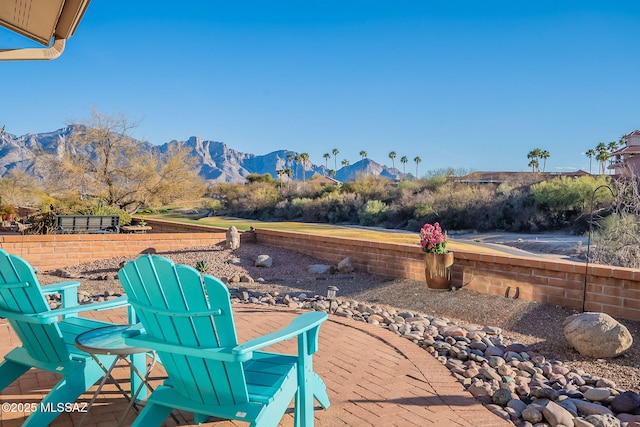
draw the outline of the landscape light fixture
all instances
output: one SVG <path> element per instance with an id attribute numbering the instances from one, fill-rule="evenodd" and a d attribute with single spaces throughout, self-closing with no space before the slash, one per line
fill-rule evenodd
<path id="1" fill-rule="evenodd" d="M 26 47 L 14 48 L 0 48 L 0 61 L 19 60 L 50 60 L 59 57 L 65 48 L 66 40 L 73 35 L 89 4 L 90 0 L 1 0 L 0 5 L 0 26 L 30 39 L 45 47 L 41 48 L 30 48 Z"/>

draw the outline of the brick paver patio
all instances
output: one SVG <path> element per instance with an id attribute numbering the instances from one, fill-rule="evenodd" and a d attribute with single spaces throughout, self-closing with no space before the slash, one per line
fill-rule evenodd
<path id="1" fill-rule="evenodd" d="M 411 342 L 379 327 L 330 315 L 330 319 L 321 326 L 320 348 L 314 357 L 314 368 L 327 384 L 331 405 L 327 410 L 317 409 L 315 415 L 317 426 L 436 426 L 499 427 L 513 425 L 496 416 L 473 399 L 438 361 Z M 251 305 L 233 305 L 240 342 L 274 331 L 287 324 L 300 311 Z M 58 380 L 56 376 L 48 373 L 32 370 L 8 387 L 0 396 L 1 403 L 15 403 L 38 402 Z M 128 403 L 111 384 L 107 384 L 89 412 L 83 426 L 116 426 Z M 6 321 L 0 319 L 0 354 L 4 355 L 20 343 Z M 0 427 L 19 427 L 28 414 L 2 411 L 0 415 Z M 126 310 L 119 309 L 91 314 L 97 318 L 117 323 L 126 323 Z M 71 426 L 78 422 L 82 413 L 62 413 L 51 425 L 56 427 Z M 174 412 L 175 419 L 167 418 L 166 426 L 191 425 L 193 418 L 189 413 Z M 201 425 L 216 427 L 242 426 L 247 424 L 220 420 Z M 295 341 L 271 347 L 274 351 L 295 352 Z M 293 426 L 292 408 L 281 422 L 280 426 Z M 160 384 L 163 372 L 159 366 L 153 373 L 154 384 Z M 80 397 L 79 402 L 89 402 L 95 387 Z M 116 377 L 126 379 L 129 370 L 116 368 Z M 136 415 L 132 410 L 128 415 L 125 424 L 130 424 Z"/>

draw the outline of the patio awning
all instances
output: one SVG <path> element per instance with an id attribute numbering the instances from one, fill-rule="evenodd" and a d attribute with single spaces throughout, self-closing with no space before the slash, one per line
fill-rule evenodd
<path id="1" fill-rule="evenodd" d="M 0 49 L 0 60 L 34 60 L 55 59 L 62 53 L 67 39 L 72 36 L 91 0 L 1 0 L 0 5 L 0 26 L 33 40 L 46 48 L 28 48 Z"/>

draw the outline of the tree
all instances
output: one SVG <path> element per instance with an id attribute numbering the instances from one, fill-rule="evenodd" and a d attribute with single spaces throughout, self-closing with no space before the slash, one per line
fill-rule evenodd
<path id="1" fill-rule="evenodd" d="M 543 161 L 543 172 L 545 171 L 546 167 L 546 161 L 550 156 L 550 155 L 549 151 L 545 150 L 541 150 L 540 155 L 540 157 Z"/>
<path id="2" fill-rule="evenodd" d="M 589 172 L 591 175 L 592 171 L 592 158 L 596 156 L 597 154 L 595 149 L 589 149 L 585 154 L 589 159 Z"/>
<path id="3" fill-rule="evenodd" d="M 339 154 L 339 150 L 336 148 L 335 147 L 332 151 L 332 153 L 334 157 L 334 168 L 337 172 L 337 155 Z"/>
<path id="4" fill-rule="evenodd" d="M 305 153 L 301 153 L 299 157 L 302 164 L 302 173 L 303 183 L 306 182 L 306 169 L 307 163 L 310 157 L 308 153 L 304 152 Z"/>
<path id="5" fill-rule="evenodd" d="M 532 171 L 535 172 L 539 172 L 539 159 L 541 158 L 542 154 L 542 150 L 538 148 L 534 148 L 536 149 L 530 151 L 527 155 L 527 158 L 531 160 L 529 163 L 529 167 L 532 167 Z"/>
<path id="6" fill-rule="evenodd" d="M 62 158 L 53 155 L 45 156 L 41 160 L 48 166 L 50 177 L 55 177 L 59 192 L 68 193 L 84 193 L 91 197 L 102 200 L 107 204 L 131 212 L 144 205 L 164 204 L 180 199 L 187 195 L 197 198 L 204 192 L 204 182 L 198 177 L 196 160 L 185 147 L 180 146 L 169 152 L 161 154 L 128 136 L 129 131 L 137 125 L 131 122 L 123 114 L 108 115 L 93 109 L 91 117 L 82 125 L 74 127 L 67 141 L 62 147 L 64 151 Z"/>
<path id="7" fill-rule="evenodd" d="M 364 160 L 365 160 L 367 156 L 367 152 L 363 150 L 361 150 L 360 153 L 359 153 L 362 158 L 362 169 L 364 172 L 365 164 Z"/>
<path id="8" fill-rule="evenodd" d="M 416 164 L 416 178 L 418 178 L 419 177 L 418 172 L 418 166 L 421 161 L 422 161 L 420 157 L 418 156 L 417 156 L 413 159 Z"/>
<path id="9" fill-rule="evenodd" d="M 325 167 L 327 171 L 328 169 L 328 161 L 331 157 L 331 154 L 327 153 L 325 153 L 324 152 L 323 157 L 325 160 Z"/>
<path id="10" fill-rule="evenodd" d="M 595 148 L 596 152 L 596 159 L 600 164 L 600 172 L 603 176 L 605 173 L 606 162 L 609 160 L 610 156 L 607 146 L 604 142 L 600 142 Z"/>
<path id="11" fill-rule="evenodd" d="M 395 151 L 391 151 L 388 156 L 392 161 L 392 168 L 395 169 L 395 161 L 394 163 L 397 154 L 396 153 Z"/>
<path id="12" fill-rule="evenodd" d="M 294 169 L 295 173 L 294 174 L 294 179 L 297 179 L 298 175 L 298 166 L 301 161 L 300 155 L 295 155 L 294 157 L 293 155 Z"/>
<path id="13" fill-rule="evenodd" d="M 400 160 L 403 165 L 403 174 L 407 175 L 406 174 L 406 163 L 408 163 L 408 159 L 407 156 L 402 156 Z"/>
<path id="14" fill-rule="evenodd" d="M 346 169 L 349 165 L 350 163 L 347 159 L 343 159 L 341 163 L 343 167 L 343 182 L 346 182 Z"/>

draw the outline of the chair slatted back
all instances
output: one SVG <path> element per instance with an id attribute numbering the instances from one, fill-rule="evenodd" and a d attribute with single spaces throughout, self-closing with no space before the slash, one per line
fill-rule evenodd
<path id="1" fill-rule="evenodd" d="M 186 265 L 176 265 L 168 259 L 160 256 L 145 255 L 126 264 L 119 272 L 119 277 L 130 302 L 149 336 L 167 343 L 199 348 L 209 348 L 232 347 L 238 344 L 227 287 L 218 279 L 210 276 L 202 277 L 198 271 Z M 244 403 L 249 401 L 242 363 L 220 362 L 162 351 L 158 351 L 172 386 L 175 390 L 195 401 L 220 405 Z"/>
<path id="2" fill-rule="evenodd" d="M 29 314 L 49 312 L 51 309 L 40 287 L 33 269 L 26 261 L 19 257 L 0 250 L 0 309 L 17 313 L 18 314 Z M 8 320 L 25 348 L 31 356 L 38 360 L 49 362 L 68 362 L 70 357 L 57 323 L 47 324 L 30 323 L 7 316 Z"/>

